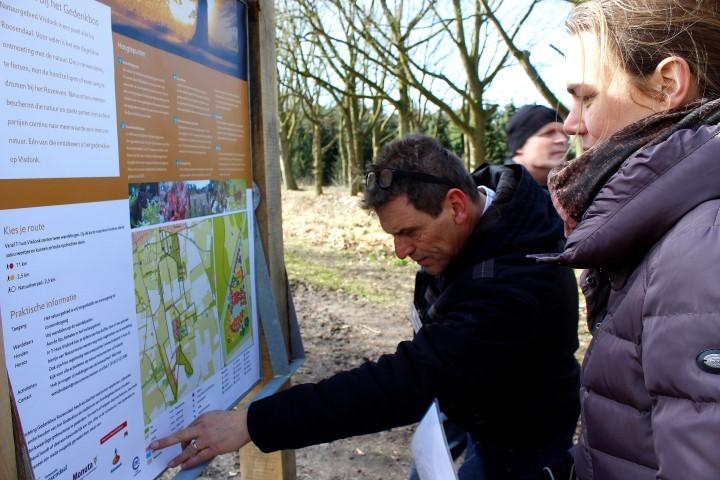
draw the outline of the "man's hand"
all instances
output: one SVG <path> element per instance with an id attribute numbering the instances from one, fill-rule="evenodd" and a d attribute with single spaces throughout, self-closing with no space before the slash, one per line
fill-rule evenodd
<path id="1" fill-rule="evenodd" d="M 183 469 L 190 468 L 208 461 L 218 455 L 237 450 L 250 441 L 247 425 L 247 410 L 237 411 L 215 411 L 204 413 L 186 428 L 150 444 L 150 448 L 154 450 L 164 448 L 177 443 L 181 444 L 183 451 L 169 462 L 168 467 L 174 467 L 181 464 Z"/>

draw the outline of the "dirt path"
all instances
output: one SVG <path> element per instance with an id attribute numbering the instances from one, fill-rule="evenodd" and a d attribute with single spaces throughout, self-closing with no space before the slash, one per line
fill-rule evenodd
<path id="1" fill-rule="evenodd" d="M 398 311 L 379 307 L 359 301 L 351 296 L 298 283 L 292 286 L 306 350 L 306 362 L 293 380 L 298 383 L 317 381 L 339 371 L 354 367 L 366 360 L 374 360 L 384 353 L 393 352 L 398 341 L 410 335 L 411 329 L 407 317 Z M 302 449 L 296 452 L 298 480 L 379 480 L 404 479 L 409 466 L 409 447 L 412 428 L 402 428 L 376 434 L 367 435 Z"/>

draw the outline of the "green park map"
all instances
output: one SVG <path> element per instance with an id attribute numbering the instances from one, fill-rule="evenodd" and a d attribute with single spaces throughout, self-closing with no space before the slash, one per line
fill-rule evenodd
<path id="1" fill-rule="evenodd" d="M 252 344 L 249 268 L 248 222 L 245 214 L 240 213 L 198 221 L 133 232 L 133 251 L 136 306 L 139 328 L 141 377 L 145 423 L 149 423 L 155 415 L 173 405 L 190 392 L 212 377 L 240 351 Z"/>

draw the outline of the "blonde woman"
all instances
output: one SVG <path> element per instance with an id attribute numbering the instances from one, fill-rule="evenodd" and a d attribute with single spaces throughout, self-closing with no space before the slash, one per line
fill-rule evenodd
<path id="1" fill-rule="evenodd" d="M 578 5 L 567 21 L 573 40 L 567 88 L 573 98 L 573 108 L 564 125 L 568 133 L 580 136 L 586 153 L 551 173 L 549 186 L 555 205 L 566 225 L 567 245 L 564 253 L 542 258 L 587 270 L 580 282 L 587 299 L 588 322 L 594 337 L 585 357 L 582 376 L 582 434 L 574 452 L 576 476 L 581 480 L 720 479 L 720 246 L 720 13 L 720 2 L 704 0 L 592 0 Z"/>

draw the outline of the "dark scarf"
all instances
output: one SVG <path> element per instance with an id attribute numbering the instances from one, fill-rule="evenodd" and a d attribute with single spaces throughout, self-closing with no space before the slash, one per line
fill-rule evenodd
<path id="1" fill-rule="evenodd" d="M 711 100 L 700 99 L 693 102 L 669 111 L 647 117 L 622 129 L 603 142 L 590 149 L 581 156 L 551 171 L 548 180 L 548 186 L 556 209 L 565 223 L 567 235 L 576 227 L 600 190 L 606 183 L 620 168 L 625 161 L 639 151 L 660 143 L 681 129 L 696 128 L 705 124 L 714 124 L 720 122 L 720 99 Z"/>

